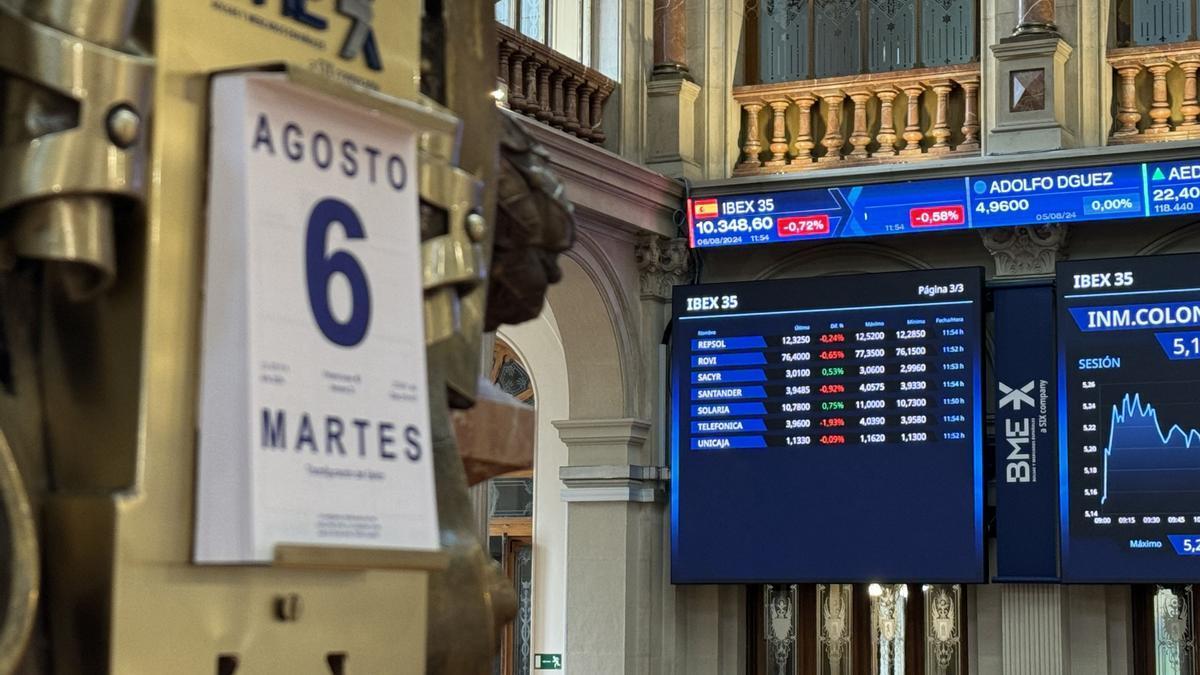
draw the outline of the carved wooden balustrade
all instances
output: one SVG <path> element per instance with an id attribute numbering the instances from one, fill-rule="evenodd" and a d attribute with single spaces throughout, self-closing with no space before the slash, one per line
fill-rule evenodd
<path id="1" fill-rule="evenodd" d="M 616 83 L 599 72 L 572 60 L 500 23 L 496 27 L 499 38 L 499 78 L 506 95 L 505 103 L 509 108 L 593 143 L 602 143 L 606 137 L 602 125 L 605 103 L 614 90 Z"/>
<path id="2" fill-rule="evenodd" d="M 1114 72 L 1115 121 L 1110 136 L 1110 144 L 1138 143 L 1200 138 L 1200 104 L 1197 93 L 1197 73 L 1200 68 L 1200 42 L 1181 43 L 1114 49 L 1109 51 L 1108 60 Z"/>
<path id="3" fill-rule="evenodd" d="M 980 148 L 979 92 L 980 74 L 978 63 L 834 78 L 735 87 L 734 96 L 742 110 L 742 158 L 734 170 L 734 175 L 764 174 L 863 163 L 901 162 L 956 155 L 978 155 Z"/>

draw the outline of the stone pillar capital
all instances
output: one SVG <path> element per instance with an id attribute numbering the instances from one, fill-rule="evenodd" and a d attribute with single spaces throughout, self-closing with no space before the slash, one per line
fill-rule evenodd
<path id="1" fill-rule="evenodd" d="M 1044 225 L 985 229 L 980 231 L 984 245 L 993 257 L 996 269 L 996 277 L 1013 277 L 1049 275 L 1054 273 L 1055 264 L 1065 251 L 1069 233 L 1068 226 L 1063 224 L 1048 224 Z"/>
<path id="2" fill-rule="evenodd" d="M 642 299 L 654 299 L 665 302 L 671 299 L 672 287 L 685 282 L 690 271 L 689 253 L 686 240 L 681 238 L 668 238 L 652 233 L 642 233 L 636 245 L 636 257 L 639 270 L 640 291 Z"/>

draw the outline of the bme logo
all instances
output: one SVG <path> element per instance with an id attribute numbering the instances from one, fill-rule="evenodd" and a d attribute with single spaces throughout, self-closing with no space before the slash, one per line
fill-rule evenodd
<path id="1" fill-rule="evenodd" d="M 1022 405 L 1034 406 L 1034 400 L 1030 395 L 1035 385 L 1035 381 L 1031 381 L 1019 389 L 1015 389 L 1001 382 L 999 384 L 1002 397 L 999 402 L 999 407 L 1011 407 L 1015 411 L 1019 411 Z"/>
<path id="2" fill-rule="evenodd" d="M 336 11 L 352 21 L 338 56 L 346 60 L 354 60 L 361 52 L 369 69 L 382 72 L 383 67 L 379 51 L 372 28 L 373 10 L 373 0 L 337 0 Z M 301 24 L 319 30 L 328 30 L 328 21 L 325 17 L 312 13 L 307 6 L 310 0 L 282 0 L 281 14 Z M 267 0 L 252 0 L 254 5 L 259 6 L 267 4 Z"/>
<path id="3" fill-rule="evenodd" d="M 1034 422 L 1033 417 L 1017 418 L 1004 419 L 1003 428 L 997 432 L 1003 433 L 1004 441 L 1008 449 L 1004 467 L 1005 481 L 1009 483 L 1027 483 L 1032 481 L 1032 461 L 1031 446 L 1033 442 Z M 1015 412 L 1021 411 L 1022 406 L 1036 407 L 1031 394 L 1036 384 L 1034 380 L 1019 388 L 1010 387 L 1002 382 L 998 384 L 1002 396 L 998 404 L 998 408 L 1010 407 Z"/>

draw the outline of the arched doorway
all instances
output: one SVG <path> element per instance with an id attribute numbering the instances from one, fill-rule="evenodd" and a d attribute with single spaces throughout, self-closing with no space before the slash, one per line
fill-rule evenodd
<path id="1" fill-rule="evenodd" d="M 517 591 L 518 610 L 516 619 L 506 627 L 499 656 L 494 668 L 494 675 L 529 675 L 532 655 L 532 620 L 534 476 L 532 467 L 499 476 L 488 481 L 488 548 L 493 559 L 499 562 Z M 498 335 L 495 340 L 490 378 L 502 391 L 531 406 L 536 404 L 534 385 L 527 366 L 513 347 Z"/>

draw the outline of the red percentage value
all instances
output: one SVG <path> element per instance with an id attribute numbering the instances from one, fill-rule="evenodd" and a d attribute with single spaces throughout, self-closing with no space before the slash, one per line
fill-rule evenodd
<path id="1" fill-rule="evenodd" d="M 912 227 L 937 227 L 961 225 L 965 223 L 965 210 L 963 205 L 948 205 L 944 206 L 922 207 L 910 209 L 910 223 Z"/>
<path id="2" fill-rule="evenodd" d="M 828 215 L 818 214 L 819 215 L 803 216 L 781 217 L 776 220 L 778 236 L 783 237 L 807 237 L 829 234 L 830 230 L 830 224 Z"/>

